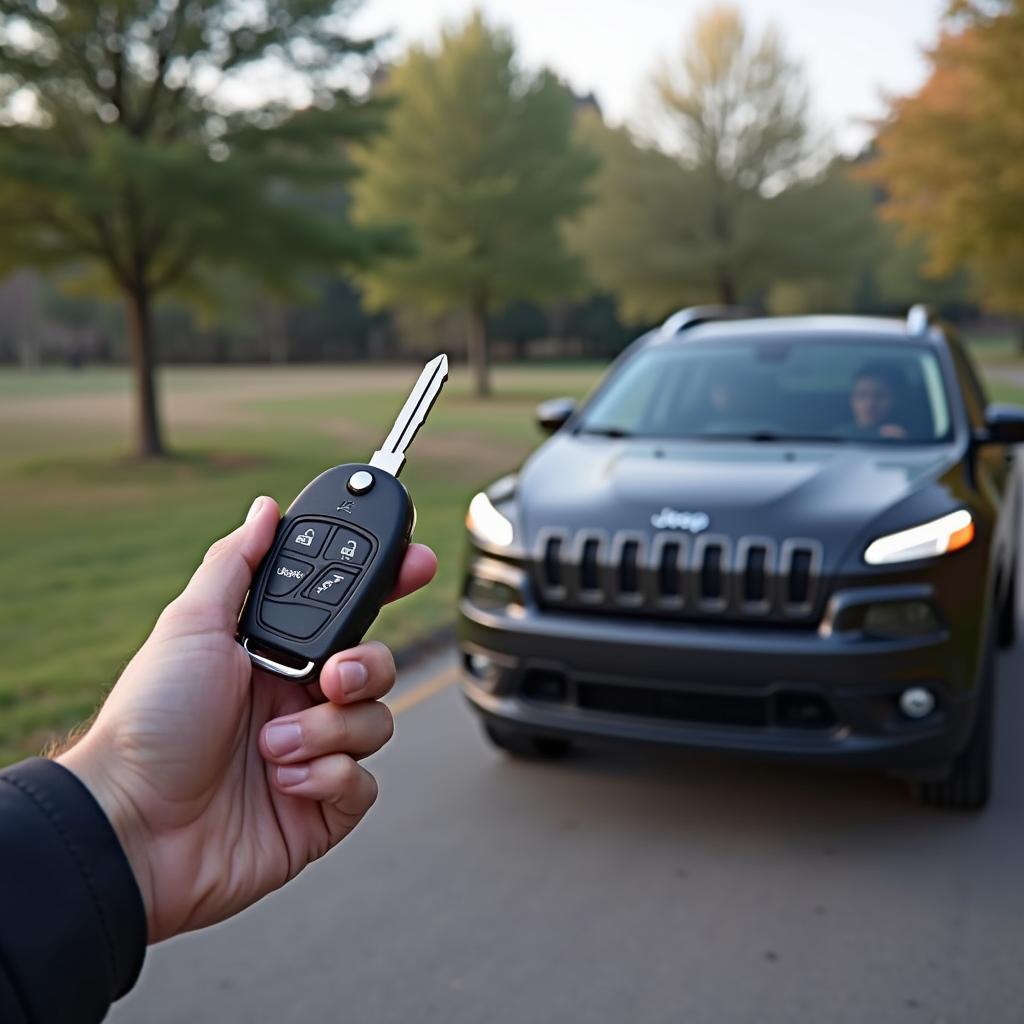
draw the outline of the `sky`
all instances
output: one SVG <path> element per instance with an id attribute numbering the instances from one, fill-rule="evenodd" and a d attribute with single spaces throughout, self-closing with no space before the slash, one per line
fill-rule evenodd
<path id="1" fill-rule="evenodd" d="M 410 42 L 436 41 L 442 23 L 463 20 L 475 7 L 483 10 L 492 21 L 512 29 L 523 63 L 535 67 L 546 64 L 580 93 L 595 92 L 607 119 L 614 123 L 639 122 L 646 82 L 654 68 L 680 50 L 693 17 L 709 5 L 706 0 L 464 0 L 365 0 L 353 27 L 364 34 L 395 33 L 383 52 L 395 56 Z M 884 96 L 913 91 L 924 79 L 928 66 L 923 52 L 935 40 L 945 0 L 733 0 L 755 29 L 775 23 L 790 54 L 803 64 L 811 90 L 815 122 L 843 152 L 856 153 L 872 134 L 868 122 L 885 111 Z"/>

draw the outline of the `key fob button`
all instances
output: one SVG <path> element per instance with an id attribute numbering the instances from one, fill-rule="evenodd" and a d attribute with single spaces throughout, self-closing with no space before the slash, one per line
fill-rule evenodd
<path id="1" fill-rule="evenodd" d="M 286 557 L 280 557 L 277 561 L 272 570 L 266 586 L 266 594 L 272 596 L 283 596 L 289 594 L 301 584 L 306 581 L 313 571 L 312 565 L 298 560 Z"/>
<path id="2" fill-rule="evenodd" d="M 315 558 L 320 552 L 331 529 L 331 525 L 321 522 L 304 520 L 290 526 L 288 538 L 282 549 Z"/>
<path id="3" fill-rule="evenodd" d="M 308 639 L 321 628 L 330 616 L 330 612 L 298 604 L 284 603 L 265 600 L 260 610 L 260 617 L 266 626 L 285 635 L 298 639 Z"/>
<path id="4" fill-rule="evenodd" d="M 366 493 L 373 487 L 375 481 L 373 475 L 367 471 L 361 470 L 352 474 L 348 481 L 347 486 L 351 493 L 359 495 Z"/>
<path id="5" fill-rule="evenodd" d="M 360 566 L 365 563 L 370 552 L 370 541 L 365 537 L 344 527 L 339 527 L 336 532 L 326 550 L 323 557 L 332 561 L 338 561 Z"/>
<path id="6" fill-rule="evenodd" d="M 325 603 L 335 606 L 339 605 L 355 579 L 355 575 L 336 568 L 332 568 L 323 573 L 317 580 L 306 592 L 305 596 L 316 601 Z"/>

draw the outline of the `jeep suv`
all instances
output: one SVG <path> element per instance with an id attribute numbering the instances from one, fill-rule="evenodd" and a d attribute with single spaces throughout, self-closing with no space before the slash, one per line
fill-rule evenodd
<path id="1" fill-rule="evenodd" d="M 903 320 L 856 317 L 751 318 L 729 308 L 685 309 L 630 345 L 581 408 L 562 398 L 539 407 L 540 424 L 554 434 L 520 468 L 473 498 L 467 516 L 469 545 L 459 609 L 464 692 L 493 742 L 514 755 L 557 757 L 579 739 L 643 741 L 855 765 L 910 779 L 925 803 L 962 808 L 981 808 L 989 794 L 994 700 L 994 645 L 1013 642 L 1020 489 L 1012 445 L 1024 439 L 1024 410 L 990 404 L 963 345 L 922 306 Z"/>

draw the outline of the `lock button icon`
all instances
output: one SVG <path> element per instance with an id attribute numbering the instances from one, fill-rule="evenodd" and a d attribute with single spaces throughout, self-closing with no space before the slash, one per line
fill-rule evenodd
<path id="1" fill-rule="evenodd" d="M 288 542 L 284 545 L 286 549 L 314 556 L 318 554 L 329 531 L 329 527 L 321 523 L 315 523 L 307 526 L 308 520 L 306 523 L 302 522 L 293 527 Z"/>
<path id="2" fill-rule="evenodd" d="M 351 539 L 341 547 L 338 554 L 340 559 L 348 561 L 352 560 L 356 553 L 356 541 Z"/>

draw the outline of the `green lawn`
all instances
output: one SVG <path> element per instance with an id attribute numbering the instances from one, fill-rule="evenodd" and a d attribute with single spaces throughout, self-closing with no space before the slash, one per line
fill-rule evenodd
<path id="1" fill-rule="evenodd" d="M 0 551 L 5 586 L 0 601 L 0 642 L 5 653 L 0 675 L 0 763 L 37 751 L 54 732 L 62 732 L 90 713 L 143 638 L 163 605 L 179 590 L 211 541 L 238 525 L 255 494 L 269 493 L 285 505 L 309 479 L 331 464 L 365 460 L 385 434 L 415 376 L 415 369 L 327 367 L 309 368 L 170 369 L 161 375 L 168 438 L 179 457 L 165 464 L 140 464 L 128 458 L 131 422 L 130 380 L 121 370 L 0 372 L 0 480 L 6 513 Z M 384 611 L 372 634 L 400 647 L 453 618 L 465 507 L 473 491 L 518 463 L 541 439 L 531 414 L 538 400 L 562 394 L 583 395 L 598 377 L 598 366 L 498 369 L 495 397 L 484 401 L 470 397 L 466 376 L 457 369 L 413 449 L 403 477 L 418 506 L 417 539 L 434 546 L 442 562 L 439 577 L 429 589 Z"/>
<path id="2" fill-rule="evenodd" d="M 1019 340 L 1009 333 L 983 334 L 973 334 L 969 332 L 964 335 L 967 345 L 975 359 L 984 366 L 995 368 L 999 367 L 1018 368 L 1024 369 L 1024 359 L 1021 354 Z"/>

